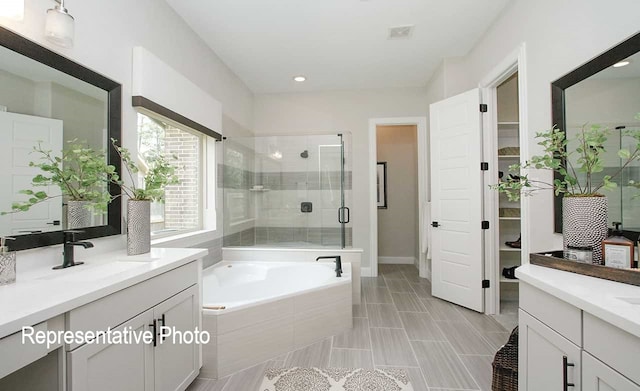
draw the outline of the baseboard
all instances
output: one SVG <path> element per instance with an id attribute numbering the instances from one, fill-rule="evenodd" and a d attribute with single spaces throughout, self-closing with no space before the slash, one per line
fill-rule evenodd
<path id="1" fill-rule="evenodd" d="M 406 264 L 413 265 L 417 262 L 415 257 L 378 257 L 378 264 Z"/>
<path id="2" fill-rule="evenodd" d="M 371 267 L 364 267 L 362 268 L 361 269 L 361 277 L 372 277 Z"/>

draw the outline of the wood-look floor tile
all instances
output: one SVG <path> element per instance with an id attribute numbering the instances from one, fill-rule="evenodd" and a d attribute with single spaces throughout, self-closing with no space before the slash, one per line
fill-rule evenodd
<path id="1" fill-rule="evenodd" d="M 370 328 L 374 361 L 375 365 L 406 366 L 417 366 L 416 360 L 404 330 L 400 329 L 378 328 Z"/>
<path id="2" fill-rule="evenodd" d="M 226 386 L 230 379 L 230 375 L 226 377 L 221 379 L 211 381 L 214 382 L 207 388 L 203 391 L 221 391 L 225 390 L 225 386 Z"/>
<path id="3" fill-rule="evenodd" d="M 337 349 L 335 348 L 331 350 L 331 356 L 329 366 L 333 368 L 362 368 L 373 369 L 374 367 L 373 363 L 372 350 L 343 349 Z"/>
<path id="4" fill-rule="evenodd" d="M 228 381 L 222 389 L 224 391 L 246 390 L 247 391 L 257 391 L 263 380 L 264 372 L 267 367 L 267 362 L 255 366 L 235 373 L 236 374 L 231 375 Z"/>
<path id="5" fill-rule="evenodd" d="M 508 332 L 505 328 L 493 318 L 484 314 L 480 313 L 458 306 L 456 308 L 475 329 L 481 332 Z"/>
<path id="6" fill-rule="evenodd" d="M 426 312 L 426 310 L 418 297 L 413 292 L 407 293 L 400 293 L 392 292 L 391 295 L 394 303 L 398 311 L 424 312 Z"/>
<path id="7" fill-rule="evenodd" d="M 409 377 L 412 386 L 414 391 L 429 391 L 425 380 L 419 367 L 400 367 L 394 366 L 396 367 L 377 365 L 375 369 L 402 369 L 406 371 Z"/>
<path id="8" fill-rule="evenodd" d="M 209 386 L 211 382 L 216 382 L 216 380 L 200 378 L 196 378 L 187 388 L 186 391 L 205 391 L 208 386 Z"/>
<path id="9" fill-rule="evenodd" d="M 401 269 L 397 266 L 399 265 L 380 264 L 378 267 L 379 274 L 383 276 L 387 282 L 391 279 L 405 279 Z"/>
<path id="10" fill-rule="evenodd" d="M 316 367 L 323 368 L 328 366 L 331 348 L 331 337 L 309 346 L 289 353 L 285 362 L 285 367 Z"/>
<path id="11" fill-rule="evenodd" d="M 228 376 L 221 379 L 215 380 L 214 379 L 200 378 L 195 379 L 193 383 L 187 387 L 186 391 L 222 391 L 229 380 L 231 376 Z"/>
<path id="12" fill-rule="evenodd" d="M 408 312 L 400 312 L 399 315 L 410 340 L 421 340 L 442 341 L 446 340 L 445 336 L 432 318 L 428 313 Z"/>
<path id="13" fill-rule="evenodd" d="M 412 341 L 411 343 L 415 352 L 426 381 L 430 388 L 462 389 L 475 390 L 479 389 L 475 381 L 449 343 L 440 341 Z"/>
<path id="14" fill-rule="evenodd" d="M 383 277 L 381 276 L 377 276 L 379 277 L 361 277 L 361 287 L 386 287 L 386 283 Z"/>
<path id="15" fill-rule="evenodd" d="M 366 318 L 367 316 L 366 306 L 363 302 L 363 304 L 355 304 L 351 307 L 353 307 L 352 313 L 354 318 L 357 317 L 361 317 Z"/>
<path id="16" fill-rule="evenodd" d="M 387 285 L 390 292 L 402 292 L 406 293 L 409 292 L 413 292 L 413 291 L 409 283 L 406 279 L 390 279 L 388 280 L 387 281 Z"/>
<path id="17" fill-rule="evenodd" d="M 466 322 L 466 320 L 459 311 L 457 311 L 454 305 L 448 302 L 438 299 L 421 299 L 422 302 L 426 309 L 436 321 L 451 321 Z"/>
<path id="18" fill-rule="evenodd" d="M 389 290 L 385 287 L 364 287 L 363 290 L 366 304 L 387 304 L 392 303 L 392 299 Z"/>
<path id="19" fill-rule="evenodd" d="M 430 281 L 428 279 L 419 277 L 419 275 L 417 270 L 417 268 L 415 272 L 409 272 L 403 271 L 403 274 L 407 280 L 408 281 L 413 284 L 424 285 L 430 285 Z"/>
<path id="20" fill-rule="evenodd" d="M 367 310 L 369 317 L 369 327 L 378 327 L 401 328 L 403 327 L 396 308 L 393 304 L 367 304 Z"/>
<path id="21" fill-rule="evenodd" d="M 333 347 L 336 348 L 365 349 L 371 349 L 369 326 L 369 321 L 365 318 L 353 318 L 353 328 L 333 337 Z"/>
<path id="22" fill-rule="evenodd" d="M 469 324 L 460 322 L 442 321 L 437 321 L 436 323 L 453 347 L 457 354 L 490 355 L 494 354 L 494 349 Z"/>
<path id="23" fill-rule="evenodd" d="M 422 299 L 433 299 L 434 297 L 432 296 L 431 289 L 431 285 L 428 283 L 410 283 L 410 285 L 418 297 Z"/>
<path id="24" fill-rule="evenodd" d="M 477 383 L 482 391 L 491 391 L 492 375 L 492 366 L 493 356 L 465 356 L 460 356 L 462 361 Z"/>
<path id="25" fill-rule="evenodd" d="M 506 332 L 490 332 L 486 333 L 481 333 L 481 334 L 493 349 L 496 351 L 505 344 L 507 343 L 510 335 L 510 333 Z"/>

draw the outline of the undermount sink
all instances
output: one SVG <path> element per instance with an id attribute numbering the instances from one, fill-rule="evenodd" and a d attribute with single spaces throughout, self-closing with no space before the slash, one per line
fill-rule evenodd
<path id="1" fill-rule="evenodd" d="M 640 297 L 618 297 L 616 298 L 620 300 L 626 302 L 633 305 L 640 305 Z"/>
<path id="2" fill-rule="evenodd" d="M 119 261 L 96 265 L 84 264 L 56 271 L 44 277 L 38 278 L 41 280 L 80 282 L 86 282 L 97 281 L 117 274 L 122 273 L 140 266 L 140 262 L 130 262 Z"/>

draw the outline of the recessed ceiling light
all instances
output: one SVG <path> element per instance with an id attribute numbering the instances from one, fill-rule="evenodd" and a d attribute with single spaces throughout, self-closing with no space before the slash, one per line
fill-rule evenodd
<path id="1" fill-rule="evenodd" d="M 631 61 L 627 60 L 623 60 L 625 61 L 621 61 L 613 65 L 613 67 L 617 68 L 622 67 L 629 65 Z"/>
<path id="2" fill-rule="evenodd" d="M 293 80 L 297 82 L 302 82 L 306 81 L 306 77 L 302 75 L 297 75 L 299 76 L 295 76 L 294 75 Z"/>

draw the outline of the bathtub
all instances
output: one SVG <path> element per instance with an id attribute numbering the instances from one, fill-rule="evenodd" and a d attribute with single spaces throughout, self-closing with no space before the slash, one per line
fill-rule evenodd
<path id="1" fill-rule="evenodd" d="M 211 334 L 211 341 L 203 347 L 203 365 L 200 376 L 217 379 L 313 343 L 352 328 L 352 272 L 350 263 L 342 263 L 342 277 L 336 277 L 333 262 L 302 263 L 288 262 L 224 261 L 203 270 L 203 329 Z"/>

